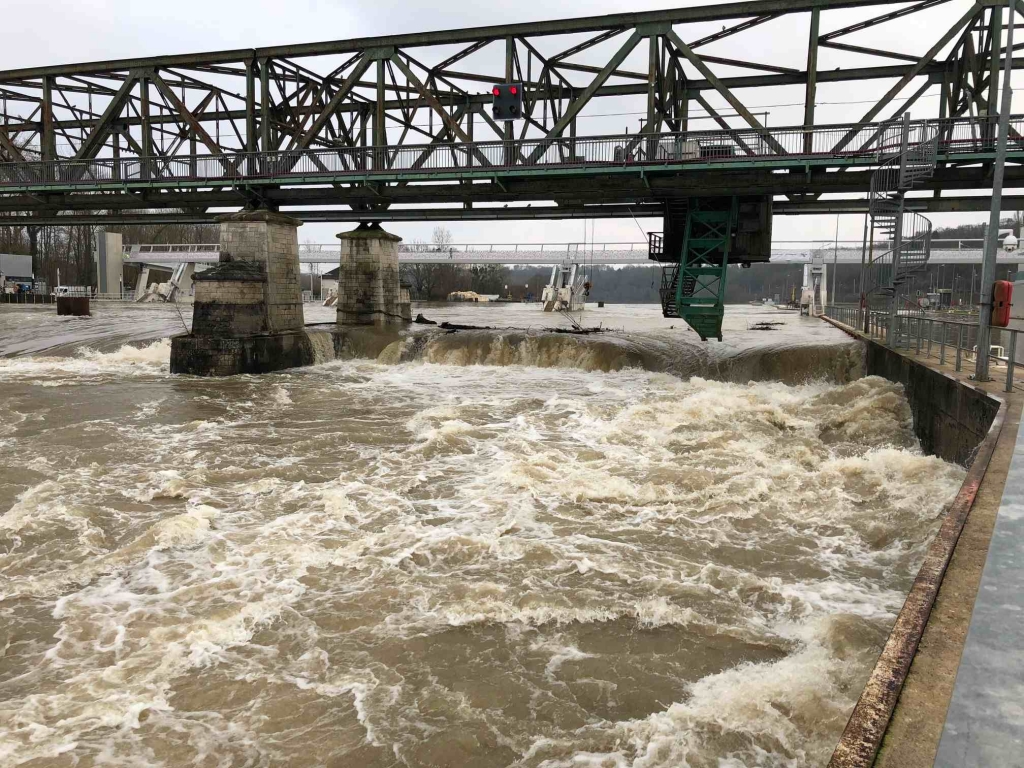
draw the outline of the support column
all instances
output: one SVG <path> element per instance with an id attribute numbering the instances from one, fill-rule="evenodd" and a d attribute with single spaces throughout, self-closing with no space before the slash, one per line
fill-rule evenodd
<path id="1" fill-rule="evenodd" d="M 337 323 L 342 326 L 387 326 L 411 322 L 411 309 L 409 291 L 400 284 L 399 273 L 398 249 L 401 238 L 383 230 L 378 223 L 363 222 L 353 231 L 337 234 L 342 244 L 338 281 Z"/>
<path id="2" fill-rule="evenodd" d="M 313 363 L 314 355 L 309 338 L 304 329 L 297 233 L 301 221 L 278 213 L 261 210 L 219 216 L 221 257 L 219 265 L 194 275 L 195 293 L 192 332 L 172 339 L 171 372 L 213 376 L 269 372 Z"/>
<path id="3" fill-rule="evenodd" d="M 805 91 L 804 116 L 803 123 L 806 130 L 804 138 L 804 154 L 810 154 L 813 150 L 813 130 L 816 93 L 817 61 L 820 11 L 816 8 L 811 11 L 807 63 L 807 81 Z"/>

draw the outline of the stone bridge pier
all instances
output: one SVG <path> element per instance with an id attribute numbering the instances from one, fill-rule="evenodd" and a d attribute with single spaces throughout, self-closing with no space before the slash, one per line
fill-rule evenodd
<path id="1" fill-rule="evenodd" d="M 304 326 L 297 233 L 301 221 L 276 212 L 257 210 L 220 216 L 220 264 L 194 275 L 195 292 L 192 332 L 172 339 L 171 372 L 212 376 L 269 372 L 312 363 L 313 356 Z"/>
<path id="2" fill-rule="evenodd" d="M 261 210 L 220 216 L 220 263 L 194 275 L 195 289 L 192 332 L 172 338 L 171 373 L 217 376 L 271 372 L 333 359 L 348 337 L 358 335 L 361 348 L 374 349 L 387 334 L 358 334 L 353 327 L 392 329 L 411 321 L 409 292 L 399 284 L 398 236 L 385 232 L 378 224 L 360 224 L 356 230 L 338 235 L 341 246 L 337 324 L 306 329 L 304 323 L 297 230 L 301 221 L 279 213 Z"/>
<path id="3" fill-rule="evenodd" d="M 382 229 L 379 224 L 363 222 L 354 230 L 336 235 L 342 243 L 338 280 L 337 320 L 338 326 L 393 326 L 411 322 L 411 309 L 409 291 L 400 283 L 398 248 L 401 238 Z"/>

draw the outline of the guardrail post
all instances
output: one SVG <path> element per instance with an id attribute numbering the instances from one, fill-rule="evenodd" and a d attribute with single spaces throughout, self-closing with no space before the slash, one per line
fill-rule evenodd
<path id="1" fill-rule="evenodd" d="M 955 364 L 955 370 L 958 372 L 962 370 L 963 334 L 964 326 L 960 324 L 957 334 L 957 346 Z"/>
<path id="2" fill-rule="evenodd" d="M 1007 391 L 1010 392 L 1014 391 L 1014 369 L 1017 365 L 1015 360 L 1017 359 L 1017 332 L 1010 330 L 1010 349 L 1007 350 Z"/>
<path id="3" fill-rule="evenodd" d="M 946 324 L 944 321 L 940 321 L 941 328 L 940 349 L 940 365 L 945 365 L 946 349 Z"/>
<path id="4" fill-rule="evenodd" d="M 934 320 L 929 318 L 928 336 L 926 352 L 926 357 L 930 357 L 931 353 L 933 337 L 934 333 Z"/>
<path id="5" fill-rule="evenodd" d="M 1017 331 L 1010 331 L 1010 349 L 1007 350 L 1007 391 L 1010 392 L 1014 391 L 1014 370 L 1017 365 Z"/>
<path id="6" fill-rule="evenodd" d="M 919 357 L 921 353 L 922 340 L 921 337 L 922 336 L 921 331 L 922 330 L 923 318 L 918 317 L 916 320 L 917 342 L 916 349 L 916 353 Z"/>

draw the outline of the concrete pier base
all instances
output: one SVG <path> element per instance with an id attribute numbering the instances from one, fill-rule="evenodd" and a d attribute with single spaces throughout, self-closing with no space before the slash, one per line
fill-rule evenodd
<path id="1" fill-rule="evenodd" d="M 192 332 L 172 339 L 171 372 L 210 376 L 224 376 L 245 373 L 263 373 L 313 363 L 314 355 L 308 335 L 304 332 L 297 236 L 298 220 L 270 211 L 249 211 L 220 217 L 221 264 L 195 275 L 195 295 Z"/>
<path id="2" fill-rule="evenodd" d="M 401 285 L 399 275 L 398 248 L 401 238 L 385 231 L 377 224 L 362 223 L 356 230 L 337 234 L 342 243 L 338 281 L 337 322 L 340 326 L 365 325 L 382 326 L 406 324 L 412 321 L 409 291 Z"/>

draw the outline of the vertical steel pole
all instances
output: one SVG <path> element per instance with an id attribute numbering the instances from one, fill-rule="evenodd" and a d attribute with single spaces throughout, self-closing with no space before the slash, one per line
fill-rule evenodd
<path id="1" fill-rule="evenodd" d="M 386 60 L 378 57 L 376 72 L 376 93 L 375 108 L 373 120 L 373 130 L 374 156 L 372 170 L 383 170 L 386 166 L 385 160 L 386 154 L 385 148 L 387 144 L 386 107 L 385 103 L 386 97 Z"/>
<path id="2" fill-rule="evenodd" d="M 978 351 L 974 378 L 978 381 L 989 381 L 989 359 L 990 327 L 992 315 L 992 296 L 996 264 L 999 222 L 1007 145 L 1008 123 L 1012 94 L 1011 78 L 1013 53 L 1013 36 L 1016 11 L 1014 0 L 1008 0 L 1008 20 L 1005 49 L 1006 53 L 1004 69 L 995 162 L 993 176 L 992 197 L 989 224 L 986 234 L 983 263 L 977 346 Z M 991 44 L 994 57 L 1002 49 L 998 39 L 992 39 Z M 994 100 L 995 83 L 990 83 L 990 104 Z"/>
<path id="3" fill-rule="evenodd" d="M 1011 392 L 1013 388 L 1013 384 L 1015 364 L 1015 357 L 1017 337 L 1017 332 L 1011 329 L 1010 334 L 1010 341 L 1007 360 L 1007 371 L 1005 389 L 1006 392 Z"/>
<path id="4" fill-rule="evenodd" d="M 820 11 L 817 7 L 811 11 L 809 35 L 807 65 L 807 81 L 805 91 L 804 116 L 804 154 L 811 154 L 813 150 L 813 135 L 814 113 L 816 94 L 816 83 Z"/>
<path id="5" fill-rule="evenodd" d="M 246 137 L 245 150 L 247 154 L 246 173 L 251 176 L 255 175 L 257 171 L 255 154 L 258 141 L 256 123 L 256 70 L 257 64 L 254 58 L 245 63 L 246 71 Z"/>
<path id="6" fill-rule="evenodd" d="M 867 247 L 869 212 L 865 212 L 862 246 L 862 254 L 859 281 L 859 297 L 860 295 L 858 318 L 866 309 L 865 276 L 865 267 Z"/>
<path id="7" fill-rule="evenodd" d="M 837 285 L 838 263 L 838 240 L 839 232 L 840 214 L 837 215 L 834 249 L 833 276 L 831 302 L 833 305 L 837 303 Z"/>
<path id="8" fill-rule="evenodd" d="M 657 119 L 657 109 L 658 87 L 660 76 L 658 53 L 660 38 L 656 35 L 650 35 L 649 40 L 649 52 L 648 73 L 647 114 L 644 129 L 649 136 L 645 150 L 645 157 L 651 160 L 655 158 L 657 150 L 656 143 L 656 136 L 658 132 Z"/>
<path id="9" fill-rule="evenodd" d="M 901 135 L 901 148 L 899 172 L 897 185 L 898 193 L 898 205 L 894 228 L 892 247 L 892 295 L 890 299 L 890 332 L 894 337 L 899 309 L 899 290 L 897 285 L 899 273 L 900 251 L 902 247 L 903 230 L 904 200 L 905 195 L 902 187 L 905 177 L 905 170 L 909 145 L 909 113 L 904 111 Z M 889 339 L 888 346 L 895 348 L 893 339 Z"/>
<path id="10" fill-rule="evenodd" d="M 270 63 L 268 58 L 262 58 L 259 62 L 260 88 L 260 133 L 259 150 L 265 155 L 272 151 L 271 95 L 270 90 Z M 268 169 L 263 168 L 262 172 L 266 175 Z"/>
<path id="11" fill-rule="evenodd" d="M 507 36 L 505 40 L 505 83 L 511 83 L 515 76 L 515 64 L 516 44 L 514 36 Z M 509 166 L 515 165 L 515 152 L 513 147 L 514 133 L 514 125 L 512 121 L 505 121 L 503 126 L 504 132 L 503 136 L 505 147 L 504 165 Z M 575 160 L 575 147 L 573 147 L 573 160 Z M 574 130 L 575 121 L 571 124 Z"/>
<path id="12" fill-rule="evenodd" d="M 141 144 L 143 151 L 141 161 L 141 177 L 148 180 L 151 176 L 150 161 L 153 155 L 152 134 L 150 116 L 149 79 L 145 77 L 139 78 L 140 92 Z"/>

